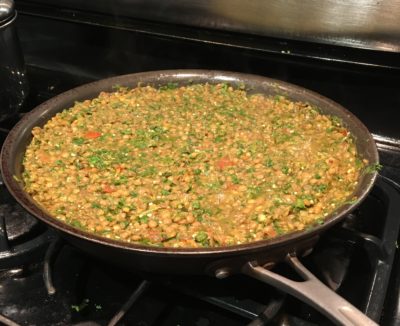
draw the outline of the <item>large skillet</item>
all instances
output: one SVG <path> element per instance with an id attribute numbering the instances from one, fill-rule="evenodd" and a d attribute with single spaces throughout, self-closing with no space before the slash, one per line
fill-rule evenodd
<path id="1" fill-rule="evenodd" d="M 352 114 L 336 103 L 311 91 L 280 81 L 253 75 L 218 71 L 196 70 L 173 70 L 141 73 L 115 77 L 84 85 L 66 92 L 42 104 L 24 116 L 8 135 L 1 152 L 1 165 L 4 181 L 10 192 L 22 206 L 39 219 L 59 231 L 69 242 L 83 251 L 123 267 L 152 273 L 197 274 L 205 273 L 218 278 L 226 277 L 234 273 L 243 273 L 288 292 L 313 306 L 338 324 L 351 325 L 374 325 L 374 322 L 319 281 L 299 262 L 295 255 L 302 255 L 311 249 L 324 231 L 339 222 L 363 200 L 371 189 L 376 178 L 376 173 L 362 174 L 354 194 L 359 199 L 354 203 L 347 203 L 325 218 L 325 223 L 312 229 L 280 236 L 273 239 L 228 247 L 179 249 L 147 246 L 122 242 L 101 237 L 72 227 L 48 215 L 46 211 L 40 208 L 24 190 L 21 183 L 22 161 L 26 147 L 32 139 L 31 131 L 34 126 L 42 126 L 57 113 L 72 106 L 74 102 L 94 98 L 102 91 L 112 91 L 115 85 L 134 87 L 138 85 L 152 85 L 156 87 L 172 83 L 183 85 L 194 83 L 217 83 L 226 82 L 234 86 L 245 86 L 249 93 L 259 93 L 269 95 L 284 95 L 291 100 L 307 102 L 320 108 L 323 113 L 339 117 L 354 137 L 359 154 L 373 164 L 378 163 L 378 153 L 372 137 L 364 125 Z M 295 282 L 268 270 L 260 266 L 271 266 L 273 263 L 285 260 L 289 263 L 305 281 Z"/>

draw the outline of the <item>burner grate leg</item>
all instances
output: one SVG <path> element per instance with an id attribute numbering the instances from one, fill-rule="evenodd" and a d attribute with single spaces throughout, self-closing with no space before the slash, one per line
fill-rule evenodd
<path id="1" fill-rule="evenodd" d="M 122 307 L 114 316 L 108 324 L 107 326 L 116 326 L 119 321 L 123 318 L 126 313 L 132 306 L 143 293 L 147 290 L 151 283 L 145 280 L 143 281 L 142 281 L 138 287 Z"/>

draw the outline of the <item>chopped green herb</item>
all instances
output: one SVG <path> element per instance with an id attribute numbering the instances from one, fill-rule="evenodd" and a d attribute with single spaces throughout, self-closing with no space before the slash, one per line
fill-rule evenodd
<path id="1" fill-rule="evenodd" d="M 75 137 L 72 139 L 72 143 L 76 145 L 81 145 L 85 143 L 85 139 L 81 137 Z"/>
<path id="2" fill-rule="evenodd" d="M 170 82 L 165 85 L 160 87 L 159 90 L 162 91 L 174 90 L 175 89 L 178 87 L 178 83 L 177 83 Z"/>
<path id="3" fill-rule="evenodd" d="M 142 177 L 147 177 L 155 175 L 157 173 L 157 169 L 153 166 L 149 166 L 151 167 L 146 168 L 144 171 L 139 174 Z"/>
<path id="4" fill-rule="evenodd" d="M 131 191 L 129 194 L 130 196 L 134 198 L 138 197 L 138 193 L 134 191 Z"/>
<path id="5" fill-rule="evenodd" d="M 281 169 L 282 173 L 287 174 L 285 175 L 289 174 L 290 169 L 289 168 L 288 166 L 283 166 Z"/>
<path id="6" fill-rule="evenodd" d="M 197 168 L 197 169 L 194 170 L 194 174 L 196 175 L 200 175 L 202 172 L 202 170 Z"/>
<path id="7" fill-rule="evenodd" d="M 149 220 L 149 216 L 145 214 L 145 215 L 138 216 L 137 219 L 138 220 L 140 224 L 144 224 L 148 222 Z"/>
<path id="8" fill-rule="evenodd" d="M 117 179 L 113 181 L 113 184 L 117 186 L 118 185 L 127 184 L 128 182 L 128 178 L 124 175 L 121 176 Z"/>
<path id="9" fill-rule="evenodd" d="M 193 209 L 200 209 L 201 205 L 200 206 L 200 201 L 196 200 L 197 201 L 193 201 L 192 205 Z"/>
<path id="10" fill-rule="evenodd" d="M 327 191 L 328 187 L 328 185 L 326 184 L 318 184 L 320 185 L 315 185 L 312 187 L 314 191 L 319 192 L 317 193 L 322 193 Z"/>
<path id="11" fill-rule="evenodd" d="M 82 221 L 80 221 L 76 219 L 72 219 L 70 223 L 73 226 L 80 229 L 85 229 L 85 228 L 81 222 Z"/>
<path id="12" fill-rule="evenodd" d="M 303 199 L 299 198 L 297 198 L 295 204 L 293 205 L 295 209 L 296 208 L 301 210 L 306 208 L 305 204 Z"/>
<path id="13" fill-rule="evenodd" d="M 61 160 L 57 160 L 55 161 L 56 165 L 63 167 L 65 167 L 65 163 Z"/>
<path id="14" fill-rule="evenodd" d="M 107 165 L 100 156 L 96 155 L 92 155 L 88 157 L 88 162 L 90 166 L 100 169 L 104 169 Z"/>
<path id="15" fill-rule="evenodd" d="M 281 227 L 278 221 L 274 221 L 273 223 L 273 227 L 275 231 L 278 235 L 281 235 L 285 233 L 283 229 Z"/>
<path id="16" fill-rule="evenodd" d="M 233 184 L 238 184 L 240 183 L 240 179 L 236 176 L 238 175 L 232 174 L 231 175 L 231 180 Z"/>
<path id="17" fill-rule="evenodd" d="M 270 167 L 268 168 L 273 167 L 274 163 L 273 163 L 272 159 L 269 158 L 264 161 L 264 166 L 268 167 Z"/>
<path id="18" fill-rule="evenodd" d="M 171 191 L 166 189 L 162 189 L 161 192 L 162 195 L 165 196 L 169 195 L 171 192 Z"/>
<path id="19" fill-rule="evenodd" d="M 381 164 L 377 163 L 373 164 L 371 164 L 365 167 L 363 172 L 366 174 L 371 174 L 377 172 L 379 172 L 382 168 L 383 166 Z"/>
<path id="20" fill-rule="evenodd" d="M 90 301 L 89 299 L 85 299 L 78 305 L 71 305 L 71 309 L 75 310 L 76 312 L 80 312 L 86 308 L 88 307 Z"/>
<path id="21" fill-rule="evenodd" d="M 208 235 L 207 233 L 203 231 L 199 231 L 196 235 L 195 237 L 195 241 L 203 244 L 204 246 L 208 241 Z"/>
<path id="22" fill-rule="evenodd" d="M 101 205 L 97 202 L 93 202 L 91 206 L 93 208 L 95 208 L 100 209 L 101 207 Z"/>
<path id="23" fill-rule="evenodd" d="M 252 186 L 248 187 L 248 194 L 251 199 L 252 199 L 256 198 L 260 196 L 262 192 L 262 188 L 259 186 Z"/>

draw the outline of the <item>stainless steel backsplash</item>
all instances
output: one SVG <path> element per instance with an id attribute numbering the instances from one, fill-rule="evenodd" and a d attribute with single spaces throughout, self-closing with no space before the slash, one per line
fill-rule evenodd
<path id="1" fill-rule="evenodd" d="M 400 0 L 259 0 L 112 0 L 59 0 L 55 4 L 67 7 L 100 12 L 113 15 L 117 17 L 128 17 L 179 24 L 190 26 L 282 38 L 370 49 L 381 51 L 400 52 Z M 54 4 L 53 0 L 27 0 L 30 2 Z"/>

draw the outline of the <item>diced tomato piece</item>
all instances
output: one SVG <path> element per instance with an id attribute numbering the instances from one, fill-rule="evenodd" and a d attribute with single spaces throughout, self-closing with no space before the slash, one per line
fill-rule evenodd
<path id="1" fill-rule="evenodd" d="M 103 188 L 103 192 L 107 193 L 111 193 L 115 191 L 115 189 L 114 189 L 109 185 L 104 185 Z"/>
<path id="2" fill-rule="evenodd" d="M 52 163 L 54 161 L 50 155 L 43 151 L 40 151 L 38 154 L 38 159 L 43 163 Z"/>
<path id="3" fill-rule="evenodd" d="M 234 162 L 227 157 L 225 157 L 221 158 L 219 161 L 218 160 L 216 164 L 218 168 L 223 169 L 230 166 L 234 166 L 235 164 Z"/>
<path id="4" fill-rule="evenodd" d="M 342 131 L 340 132 L 343 136 L 347 136 L 348 135 L 348 131 L 346 129 L 342 129 L 344 130 L 340 130 Z"/>
<path id="5" fill-rule="evenodd" d="M 231 191 L 231 190 L 235 190 L 239 187 L 238 186 L 237 184 L 233 184 L 233 183 L 229 181 L 227 182 L 226 183 L 226 190 Z"/>
<path id="6" fill-rule="evenodd" d="M 275 237 L 279 234 L 271 227 L 269 227 L 265 232 L 266 235 L 267 233 L 267 236 L 271 237 Z"/>
<path id="7" fill-rule="evenodd" d="M 119 165 L 115 167 L 115 170 L 119 173 L 120 173 L 126 168 L 120 165 Z"/>
<path id="8" fill-rule="evenodd" d="M 101 133 L 99 132 L 94 131 L 90 131 L 88 132 L 83 136 L 87 139 L 93 139 L 97 138 L 101 136 Z"/>

